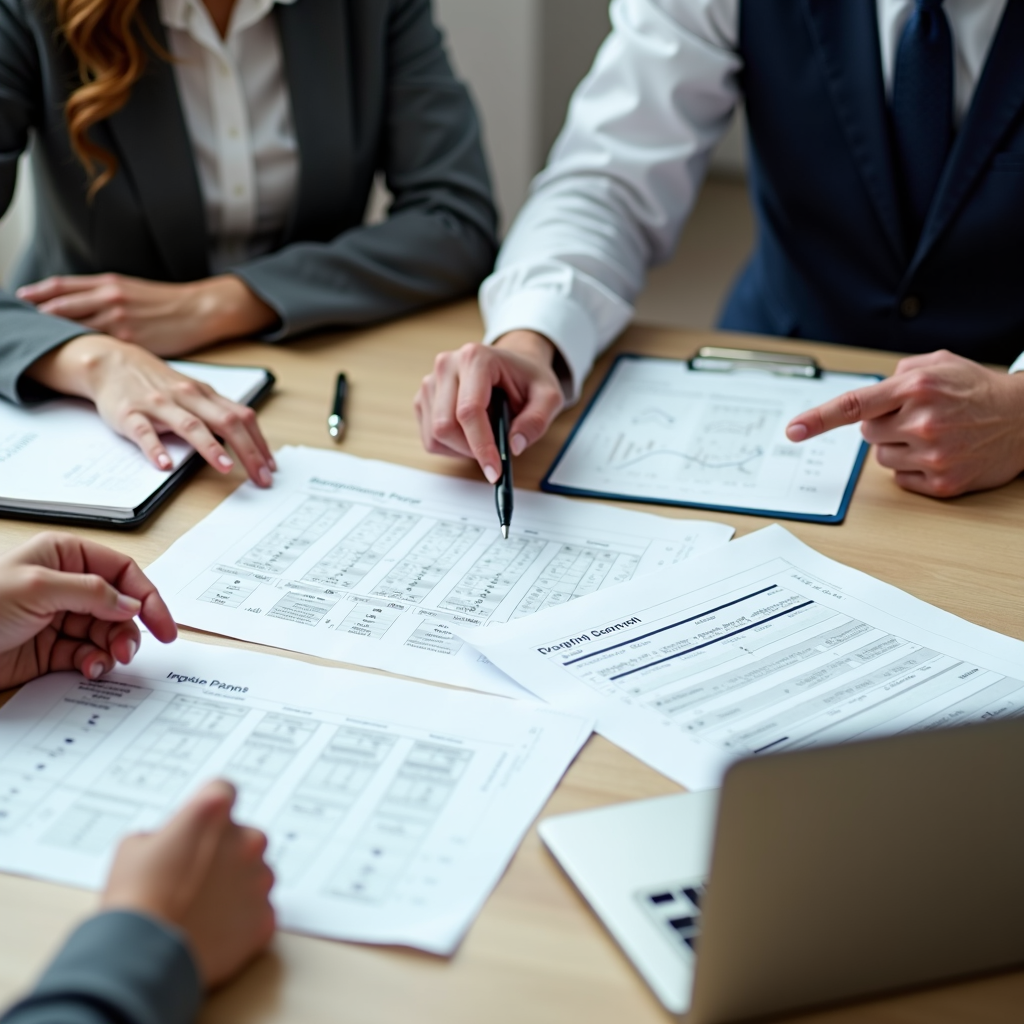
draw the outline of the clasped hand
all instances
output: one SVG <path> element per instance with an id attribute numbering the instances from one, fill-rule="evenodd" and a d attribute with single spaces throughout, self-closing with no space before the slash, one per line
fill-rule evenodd
<path id="1" fill-rule="evenodd" d="M 176 357 L 221 340 L 255 333 L 274 323 L 277 315 L 235 275 L 223 275 L 185 283 L 153 281 L 115 273 L 55 276 L 18 288 L 17 297 L 36 306 L 43 313 L 72 320 L 99 334 L 107 335 L 142 347 L 162 357 Z"/>

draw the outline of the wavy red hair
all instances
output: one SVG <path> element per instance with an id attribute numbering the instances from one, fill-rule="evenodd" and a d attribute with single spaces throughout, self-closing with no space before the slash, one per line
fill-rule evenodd
<path id="1" fill-rule="evenodd" d="M 65 114 L 71 146 L 91 178 L 89 194 L 91 198 L 112 179 L 117 169 L 116 156 L 89 138 L 89 128 L 120 110 L 128 101 L 132 88 L 144 72 L 150 49 L 160 57 L 167 58 L 138 14 L 141 0 L 55 0 L 58 27 L 77 60 L 81 85 L 73 91 L 66 101 Z"/>

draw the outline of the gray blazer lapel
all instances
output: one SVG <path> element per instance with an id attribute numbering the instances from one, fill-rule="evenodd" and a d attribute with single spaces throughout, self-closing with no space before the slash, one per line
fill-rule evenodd
<path id="1" fill-rule="evenodd" d="M 887 120 L 887 107 L 880 59 L 878 30 L 874 3 L 867 0 L 806 0 L 807 19 L 823 63 L 832 101 L 847 138 L 850 148 L 889 242 L 904 265 L 909 257 L 905 243 Z"/>
<path id="2" fill-rule="evenodd" d="M 297 0 L 293 4 L 275 6 L 282 46 L 300 158 L 299 198 L 284 241 L 299 238 L 326 241 L 337 233 L 337 224 L 344 214 L 352 182 L 354 134 L 348 11 L 348 0 Z"/>
<path id="3" fill-rule="evenodd" d="M 1009 0 L 972 102 L 949 156 L 925 222 L 920 240 L 907 276 L 912 275 L 953 218 L 986 166 L 993 152 L 1024 106 L 1024 0 Z"/>
<path id="4" fill-rule="evenodd" d="M 180 104 L 173 69 L 168 62 L 150 54 L 145 73 L 134 86 L 128 104 L 105 122 L 121 163 L 119 172 L 126 175 L 140 203 L 166 267 L 168 279 L 175 281 L 195 280 L 208 275 L 207 232 L 201 195 L 189 137 Z M 155 39 L 166 49 L 166 38 L 158 16 L 155 0 L 143 0 L 139 10 Z"/>

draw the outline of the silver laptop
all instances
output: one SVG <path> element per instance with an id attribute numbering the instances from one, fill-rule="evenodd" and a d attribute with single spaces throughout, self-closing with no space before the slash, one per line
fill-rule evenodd
<path id="1" fill-rule="evenodd" d="M 750 758 L 730 767 L 720 791 L 685 794 L 550 818 L 540 825 L 542 839 L 666 1007 L 693 1024 L 723 1024 L 1024 964 L 1024 718 Z"/>

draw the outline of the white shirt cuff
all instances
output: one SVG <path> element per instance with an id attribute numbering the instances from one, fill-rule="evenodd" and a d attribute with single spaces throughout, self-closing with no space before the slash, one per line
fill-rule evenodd
<path id="1" fill-rule="evenodd" d="M 578 400 L 582 386 L 591 368 L 598 345 L 595 328 L 586 312 L 580 305 L 564 297 L 554 298 L 549 291 L 520 291 L 488 317 L 487 331 L 484 338 L 484 344 L 492 344 L 506 333 L 515 330 L 532 330 L 547 337 L 556 347 L 564 359 L 571 379 L 564 383 L 567 402 L 572 403 Z"/>
<path id="2" fill-rule="evenodd" d="M 1010 366 L 1008 372 L 1011 374 L 1020 372 L 1024 372 L 1024 353 L 1023 351 Z"/>
<path id="3" fill-rule="evenodd" d="M 511 330 L 532 330 L 545 336 L 557 347 L 569 371 L 570 380 L 565 382 L 567 403 L 577 402 L 584 382 L 598 355 L 629 323 L 633 312 L 632 306 L 599 282 L 570 267 L 552 262 L 535 265 L 500 268 L 483 283 L 480 290 L 480 303 L 486 326 L 484 344 L 490 344 Z"/>

